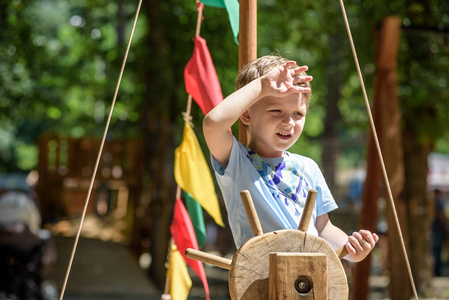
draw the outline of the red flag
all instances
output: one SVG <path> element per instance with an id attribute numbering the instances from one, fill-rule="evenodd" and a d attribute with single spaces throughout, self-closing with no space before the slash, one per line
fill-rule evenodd
<path id="1" fill-rule="evenodd" d="M 173 218 L 172 223 L 170 227 L 171 234 L 177 247 L 179 251 L 184 257 L 187 263 L 196 273 L 203 283 L 205 289 L 206 295 L 206 299 L 210 300 L 209 295 L 209 290 L 207 281 L 203 265 L 200 261 L 195 260 L 185 257 L 185 252 L 187 248 L 199 250 L 193 226 L 188 213 L 181 200 L 177 197 L 175 205 Z"/>
<path id="2" fill-rule="evenodd" d="M 214 67 L 212 59 L 204 39 L 199 36 L 195 38 L 195 44 L 192 58 L 191 58 L 186 66 L 184 74 L 185 84 L 187 93 L 192 96 L 195 101 L 200 107 L 205 115 L 214 107 L 223 100 L 222 90 Z"/>

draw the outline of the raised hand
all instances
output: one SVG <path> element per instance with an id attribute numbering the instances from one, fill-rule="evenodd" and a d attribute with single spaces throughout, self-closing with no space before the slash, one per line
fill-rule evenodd
<path id="1" fill-rule="evenodd" d="M 297 63 L 293 61 L 289 61 L 283 65 L 270 71 L 270 72 L 265 75 L 261 77 L 262 85 L 262 93 L 266 96 L 284 96 L 293 93 L 310 93 L 311 91 L 310 87 L 305 87 L 303 83 L 310 81 L 314 78 L 311 76 L 307 76 L 301 75 L 308 70 L 308 66 L 294 67 Z"/>

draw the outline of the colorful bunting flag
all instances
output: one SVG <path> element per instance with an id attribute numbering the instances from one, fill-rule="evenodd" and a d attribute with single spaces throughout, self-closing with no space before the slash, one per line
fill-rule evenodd
<path id="1" fill-rule="evenodd" d="M 178 185 L 200 203 L 203 208 L 209 213 L 217 224 L 221 226 L 224 226 L 219 206 L 218 200 L 216 196 L 215 189 L 208 165 L 207 164 L 193 129 L 187 124 L 185 124 L 182 143 L 175 151 L 175 165 L 174 167 L 175 179 Z"/>
<path id="2" fill-rule="evenodd" d="M 203 265 L 200 261 L 195 260 L 185 257 L 185 252 L 187 248 L 190 248 L 198 250 L 198 246 L 192 224 L 187 211 L 184 206 L 181 199 L 177 198 L 174 209 L 174 213 L 172 223 L 170 227 L 171 234 L 176 245 L 189 266 L 194 270 L 203 283 L 205 289 L 206 297 L 209 300 L 209 289 Z"/>
<path id="3" fill-rule="evenodd" d="M 202 3 L 206 5 L 220 8 L 224 8 L 227 10 L 229 18 L 235 41 L 238 45 L 239 23 L 239 2 L 236 0 L 201 0 Z"/>
<path id="4" fill-rule="evenodd" d="M 167 277 L 169 277 L 170 283 L 170 290 L 171 300 L 187 300 L 192 284 L 192 282 L 187 269 L 186 263 L 183 257 L 174 244 L 171 247 L 169 265 L 167 273 Z"/>
<path id="5" fill-rule="evenodd" d="M 185 84 L 187 93 L 192 96 L 195 101 L 200 107 L 205 115 L 214 107 L 223 100 L 222 90 L 213 63 L 212 59 L 204 39 L 199 36 L 195 38 L 195 44 L 192 58 L 189 61 L 186 66 L 184 73 Z"/>
<path id="6" fill-rule="evenodd" d="M 206 240 L 206 231 L 203 213 L 201 205 L 188 193 L 185 193 L 186 207 L 188 212 L 190 216 L 197 240 L 199 249 L 203 246 Z"/>

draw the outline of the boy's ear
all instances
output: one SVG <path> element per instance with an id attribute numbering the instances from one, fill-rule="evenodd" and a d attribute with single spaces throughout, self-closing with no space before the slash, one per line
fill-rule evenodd
<path id="1" fill-rule="evenodd" d="M 248 111 L 247 109 L 240 117 L 240 121 L 241 120 L 243 124 L 248 126 L 251 120 L 251 116 L 249 112 Z"/>

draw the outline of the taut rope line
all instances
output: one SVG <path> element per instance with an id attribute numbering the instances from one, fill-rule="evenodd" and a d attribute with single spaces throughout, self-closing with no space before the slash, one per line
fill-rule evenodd
<path id="1" fill-rule="evenodd" d="M 410 281 L 413 291 L 415 299 L 418 300 L 418 297 L 409 261 L 405 244 L 402 233 L 401 228 L 397 214 L 389 181 L 387 173 L 376 130 L 368 98 L 365 87 L 364 82 L 359 63 L 351 32 L 343 0 L 339 0 L 346 28 L 358 74 L 362 89 L 366 107 L 368 113 L 371 129 L 375 143 L 384 179 L 386 186 L 389 201 L 391 205 L 394 218 L 396 226 L 398 230 L 401 246 L 406 264 L 409 277 Z"/>
<path id="2" fill-rule="evenodd" d="M 107 121 L 100 146 L 90 184 L 79 226 L 78 230 L 69 262 L 63 285 L 60 296 L 59 300 L 62 300 L 64 295 L 68 280 L 70 272 L 73 262 L 76 250 L 79 240 L 82 228 L 86 214 L 93 186 L 99 165 L 102 153 L 110 123 L 115 104 L 117 97 L 119 88 L 124 71 L 125 66 L 129 52 L 136 25 L 142 2 L 142 0 L 140 0 L 137 9 L 135 16 L 133 25 L 128 42 L 127 48 L 125 54 L 116 87 L 108 117 Z"/>

